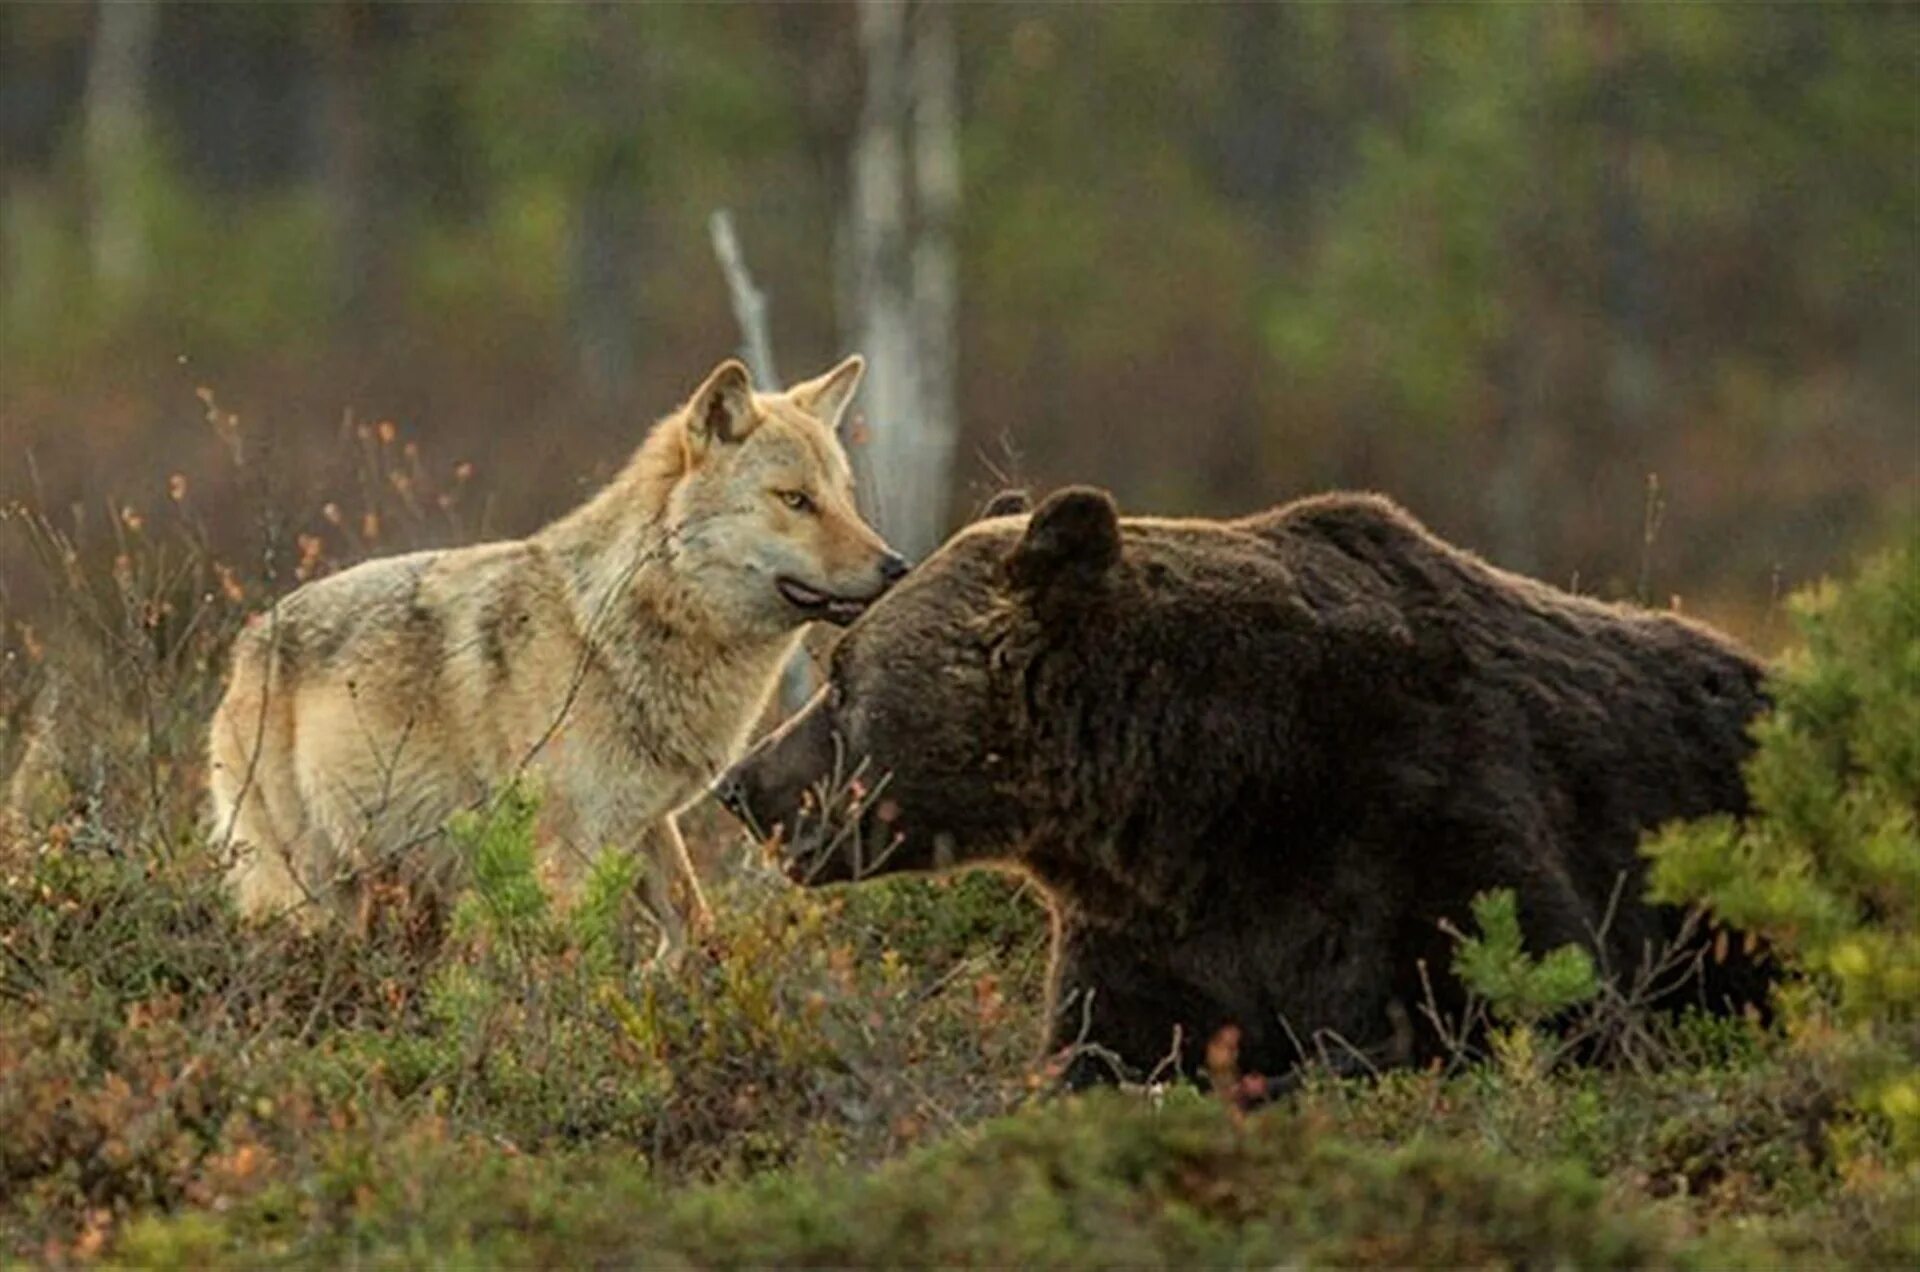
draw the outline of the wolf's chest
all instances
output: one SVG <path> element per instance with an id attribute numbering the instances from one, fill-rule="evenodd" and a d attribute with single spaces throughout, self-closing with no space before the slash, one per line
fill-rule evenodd
<path id="1" fill-rule="evenodd" d="M 640 763 L 666 771 L 685 771 L 703 781 L 730 762 L 765 699 L 766 677 L 744 669 L 731 676 L 707 674 L 672 683 L 652 686 L 649 691 L 629 696 L 621 707 L 621 730 L 627 751 Z"/>
<path id="2" fill-rule="evenodd" d="M 764 703 L 771 673 L 722 665 L 681 677 L 647 677 L 629 690 L 606 684 L 591 685 L 545 748 L 541 760 L 551 776 L 562 776 L 568 786 L 595 788 L 626 803 L 635 801 L 676 808 L 695 796 L 736 754 Z"/>

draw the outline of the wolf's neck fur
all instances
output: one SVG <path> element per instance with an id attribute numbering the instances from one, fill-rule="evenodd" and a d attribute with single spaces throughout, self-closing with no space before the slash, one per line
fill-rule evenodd
<path id="1" fill-rule="evenodd" d="M 650 668 L 630 665 L 640 659 L 652 664 L 661 657 L 648 638 L 655 635 L 693 646 L 674 654 L 673 665 L 684 670 L 723 664 L 738 676 L 740 659 L 778 658 L 796 633 L 743 628 L 711 604 L 683 573 L 679 541 L 682 529 L 670 522 L 671 495 L 690 467 L 684 413 L 676 413 L 658 423 L 619 474 L 588 501 L 533 535 L 532 542 L 549 552 L 565 578 L 580 635 L 623 681 L 633 685 L 648 678 Z"/>

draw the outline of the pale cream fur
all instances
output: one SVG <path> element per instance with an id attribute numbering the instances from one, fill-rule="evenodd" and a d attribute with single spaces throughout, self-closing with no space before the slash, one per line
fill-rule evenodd
<path id="1" fill-rule="evenodd" d="M 658 423 L 621 474 L 583 506 L 527 539 L 372 560 L 299 589 L 250 624 L 234 649 L 230 684 L 211 726 L 212 832 L 238 849 L 230 881 L 245 911 L 319 913 L 352 897 L 352 881 L 371 863 L 392 860 L 414 877 L 438 880 L 453 866 L 442 829 L 447 817 L 523 773 L 541 790 L 541 867 L 564 894 L 603 848 L 643 850 L 652 857 L 647 900 L 673 948 L 708 911 L 674 818 L 742 748 L 809 616 L 775 581 L 854 601 L 878 595 L 901 568 L 854 507 L 848 463 L 834 431 L 863 370 L 858 357 L 783 394 L 755 394 L 740 363 L 722 363 L 684 406 Z"/>

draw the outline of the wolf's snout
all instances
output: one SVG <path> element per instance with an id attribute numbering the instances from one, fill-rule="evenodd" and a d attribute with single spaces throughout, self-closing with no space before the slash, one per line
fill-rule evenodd
<path id="1" fill-rule="evenodd" d="M 910 565 L 901 555 L 890 549 L 883 549 L 877 563 L 878 582 L 861 594 L 842 594 L 829 591 L 791 575 L 780 575 L 775 578 L 776 590 L 799 615 L 808 620 L 823 620 L 841 626 L 849 625 L 909 572 Z"/>

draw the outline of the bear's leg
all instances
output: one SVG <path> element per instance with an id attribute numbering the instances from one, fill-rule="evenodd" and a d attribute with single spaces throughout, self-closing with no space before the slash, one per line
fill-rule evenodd
<path id="1" fill-rule="evenodd" d="M 1094 933 L 1064 925 L 1057 934 L 1051 978 L 1047 1055 L 1065 1059 L 1062 1080 L 1072 1090 L 1102 1083 L 1192 1076 L 1204 1060 L 1206 1043 L 1221 1023 L 1211 1002 L 1155 964 L 1140 942 L 1117 934 Z"/>

